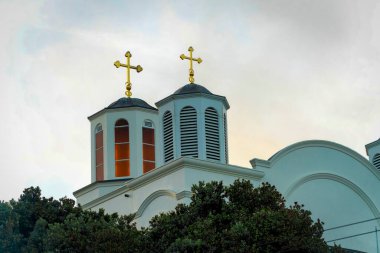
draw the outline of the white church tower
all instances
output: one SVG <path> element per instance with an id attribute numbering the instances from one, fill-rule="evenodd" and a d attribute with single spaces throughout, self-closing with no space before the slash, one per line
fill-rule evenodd
<path id="1" fill-rule="evenodd" d="M 157 138 L 157 132 L 155 128 L 158 124 L 158 110 L 140 99 L 127 97 L 129 98 L 121 98 L 102 110 L 89 117 L 91 124 L 91 182 L 99 181 L 130 178 L 134 178 L 140 176 L 156 167 L 156 155 L 158 156 L 155 145 Z"/>
<path id="2" fill-rule="evenodd" d="M 138 73 L 143 70 L 140 65 L 132 66 L 130 64 L 131 53 L 128 51 L 125 55 L 127 61 L 125 65 L 117 61 L 113 64 L 118 68 L 125 67 L 127 72 L 126 93 L 125 91 L 126 98 L 121 98 L 102 110 L 89 117 L 91 124 L 91 182 L 97 181 L 121 179 L 135 178 L 155 168 L 158 155 L 156 151 L 157 133 L 154 126 L 158 126 L 157 109 L 151 106 L 141 99 L 131 97 L 130 69 L 135 69 Z"/>
<path id="3" fill-rule="evenodd" d="M 160 149 L 163 150 L 163 163 L 185 156 L 227 164 L 228 162 L 226 112 L 230 107 L 225 97 L 212 94 L 208 89 L 198 84 L 190 83 L 179 89 L 171 95 L 163 99 L 156 103 L 159 111 L 159 119 L 162 129 L 163 139 L 160 143 Z"/>
<path id="4" fill-rule="evenodd" d="M 156 103 L 159 111 L 159 118 L 162 129 L 162 140 L 159 147 L 163 152 L 163 163 L 185 156 L 227 164 L 228 158 L 227 125 L 226 112 L 230 107 L 225 97 L 212 94 L 209 90 L 202 86 L 194 83 L 194 71 L 192 65 L 194 61 L 201 63 L 201 58 L 193 58 L 192 53 L 194 49 L 189 47 L 190 58 L 183 54 L 179 57 L 183 60 L 186 59 L 190 61 L 189 78 L 190 83 L 182 87 L 169 96 Z"/>

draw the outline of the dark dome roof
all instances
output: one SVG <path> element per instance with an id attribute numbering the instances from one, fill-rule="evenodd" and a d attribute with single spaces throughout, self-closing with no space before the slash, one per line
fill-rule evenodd
<path id="1" fill-rule="evenodd" d="M 123 97 L 114 102 L 107 107 L 105 108 L 108 109 L 120 108 L 131 107 L 139 107 L 153 110 L 157 110 L 156 108 L 149 105 L 149 104 L 142 100 L 137 98 L 129 98 Z"/>
<path id="2" fill-rule="evenodd" d="M 174 92 L 173 95 L 179 95 L 184 94 L 197 93 L 212 94 L 209 90 L 202 86 L 197 84 L 193 84 L 189 83 L 191 84 L 187 84 L 182 87 Z"/>

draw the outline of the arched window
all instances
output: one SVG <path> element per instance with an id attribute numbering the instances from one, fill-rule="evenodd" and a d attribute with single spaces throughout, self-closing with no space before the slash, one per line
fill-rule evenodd
<path id="1" fill-rule="evenodd" d="M 205 114 L 205 122 L 206 144 L 206 158 L 208 159 L 220 161 L 220 148 L 219 127 L 218 114 L 216 110 L 214 108 L 210 107 L 206 109 Z"/>
<path id="2" fill-rule="evenodd" d="M 195 108 L 190 106 L 186 106 L 181 110 L 180 115 L 180 125 L 181 147 L 181 156 L 189 156 L 193 157 L 198 158 L 198 145 L 197 122 L 197 114 Z"/>
<path id="3" fill-rule="evenodd" d="M 104 180 L 104 165 L 103 146 L 103 134 L 102 125 L 100 124 L 98 124 L 95 129 L 95 155 L 96 175 L 96 181 L 100 181 Z"/>
<path id="4" fill-rule="evenodd" d="M 149 120 L 145 120 L 142 129 L 142 136 L 143 144 L 142 142 L 143 154 L 143 173 L 145 173 L 155 168 L 155 140 L 153 123 Z"/>
<path id="5" fill-rule="evenodd" d="M 170 111 L 166 111 L 163 116 L 163 129 L 164 149 L 164 161 L 167 162 L 174 159 L 174 155 L 173 148 L 174 148 L 173 143 L 173 125 L 172 114 Z"/>
<path id="6" fill-rule="evenodd" d="M 229 161 L 228 156 L 228 143 L 227 128 L 227 124 L 226 113 L 224 113 L 223 118 L 224 128 L 224 132 L 225 148 L 225 158 L 227 165 Z"/>
<path id="7" fill-rule="evenodd" d="M 120 119 L 116 122 L 115 127 L 115 176 L 118 177 L 130 176 L 130 156 L 129 133 L 129 127 L 128 122 L 124 119 Z"/>
<path id="8" fill-rule="evenodd" d="M 379 171 L 380 169 L 380 153 L 377 153 L 373 158 L 373 164 Z"/>

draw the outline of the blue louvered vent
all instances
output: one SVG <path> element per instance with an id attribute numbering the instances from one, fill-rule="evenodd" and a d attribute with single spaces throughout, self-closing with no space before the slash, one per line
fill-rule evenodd
<path id="1" fill-rule="evenodd" d="M 205 121 L 206 143 L 206 158 L 208 159 L 220 161 L 220 148 L 219 127 L 218 116 L 217 111 L 213 108 L 210 107 L 206 109 L 205 114 Z"/>
<path id="2" fill-rule="evenodd" d="M 380 155 L 379 153 L 375 155 L 373 159 L 373 164 L 379 171 L 380 169 Z"/>
<path id="3" fill-rule="evenodd" d="M 163 120 L 163 129 L 164 149 L 164 161 L 167 162 L 174 159 L 174 154 L 173 150 L 174 146 L 173 141 L 173 124 L 172 115 L 170 111 L 168 111 L 164 113 Z"/>
<path id="4" fill-rule="evenodd" d="M 228 156 L 228 143 L 227 128 L 227 122 L 226 115 L 224 112 L 223 119 L 224 127 L 224 131 L 225 147 L 225 158 L 227 165 L 229 161 Z"/>
<path id="5" fill-rule="evenodd" d="M 197 114 L 194 108 L 190 106 L 186 106 L 181 110 L 180 115 L 180 126 L 181 148 L 181 156 L 189 156 L 193 157 L 198 158 L 198 145 L 197 122 Z"/>

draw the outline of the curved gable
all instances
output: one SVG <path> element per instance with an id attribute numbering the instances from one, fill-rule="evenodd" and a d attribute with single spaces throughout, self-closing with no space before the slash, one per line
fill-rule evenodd
<path id="1" fill-rule="evenodd" d="M 380 180 L 380 174 L 372 164 L 365 158 L 355 151 L 349 148 L 337 143 L 329 141 L 321 140 L 308 140 L 293 144 L 282 149 L 275 154 L 270 158 L 268 159 L 269 167 L 271 167 L 284 158 L 290 154 L 301 149 L 317 148 L 334 150 L 339 153 L 349 157 L 360 163 L 369 170 Z"/>

